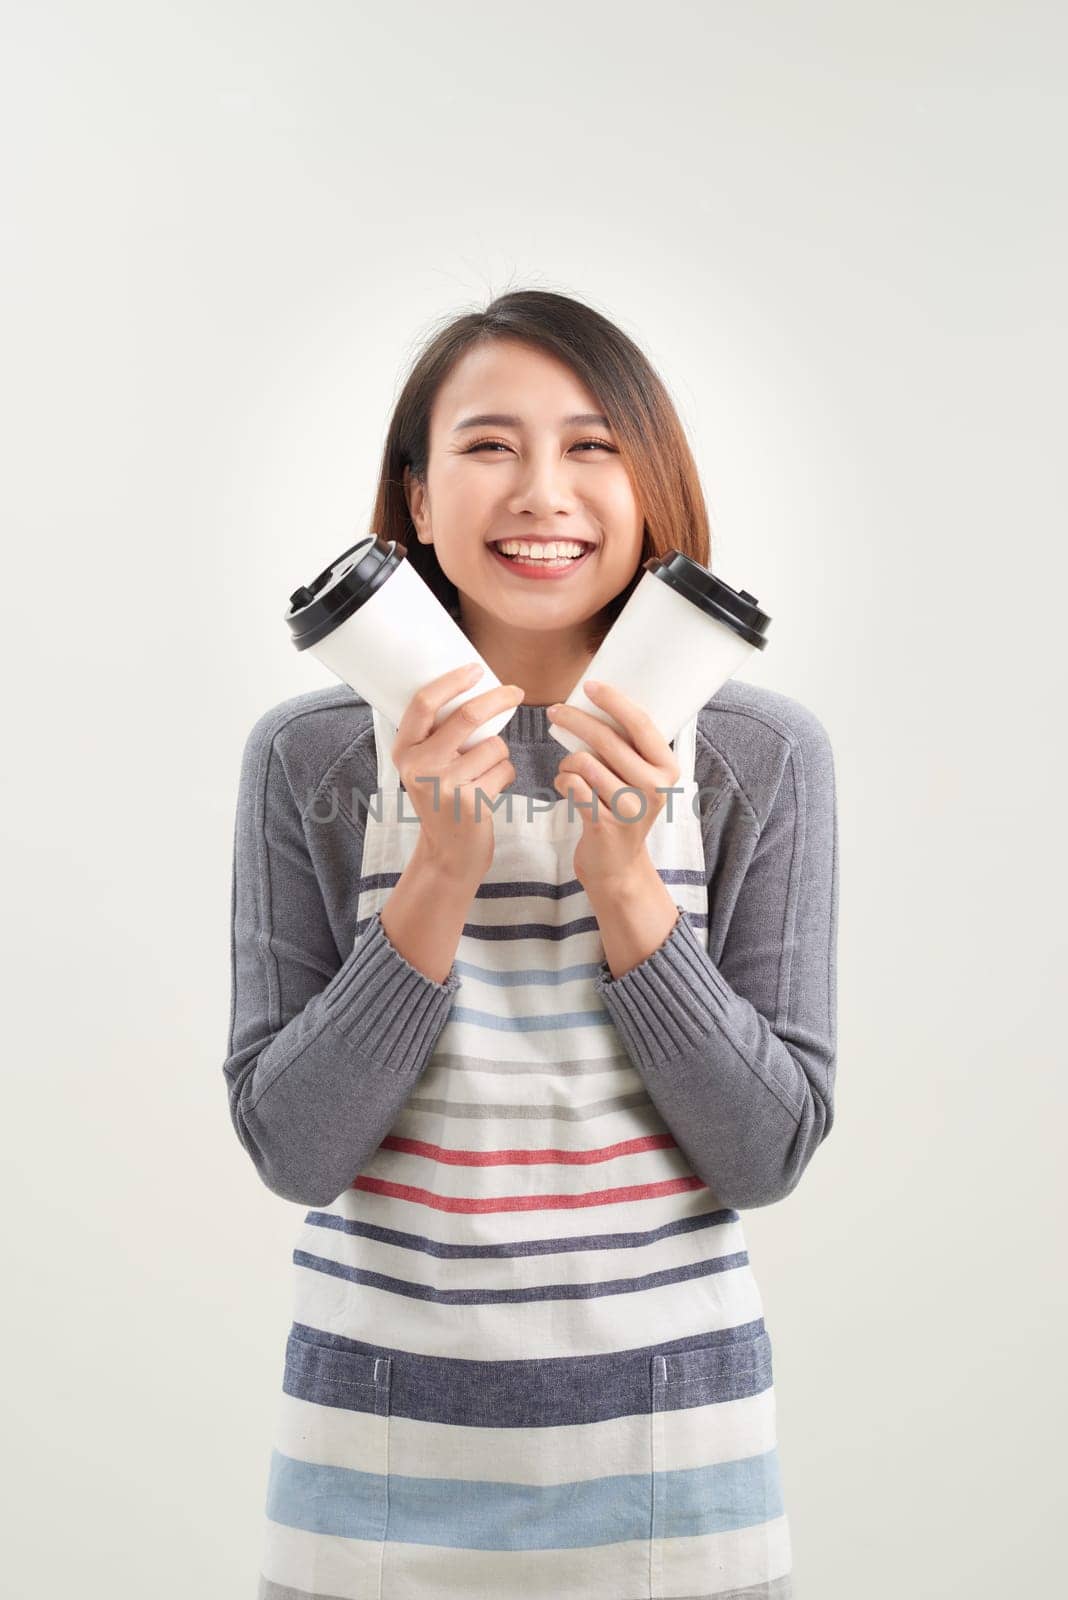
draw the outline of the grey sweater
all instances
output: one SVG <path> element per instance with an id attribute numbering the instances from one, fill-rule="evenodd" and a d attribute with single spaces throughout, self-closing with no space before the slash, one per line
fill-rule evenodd
<path id="1" fill-rule="evenodd" d="M 696 759 L 708 888 L 708 951 L 683 915 L 655 952 L 616 979 L 604 963 L 594 983 L 649 1094 L 688 1162 L 724 1206 L 750 1208 L 777 1202 L 793 1189 L 832 1123 L 836 1052 L 836 954 L 838 907 L 838 833 L 833 755 L 827 733 L 818 718 L 792 697 L 732 678 L 699 713 Z M 453 971 L 439 984 L 411 965 L 388 940 L 377 913 L 357 931 L 356 908 L 366 802 L 378 786 L 371 706 L 341 684 L 297 695 L 264 713 L 253 726 L 243 751 L 235 821 L 231 915 L 231 1017 L 224 1073 L 234 1129 L 264 1183 L 277 1195 L 304 1206 L 329 1205 L 367 1164 L 413 1091 L 447 1019 L 460 979 Z M 546 795 L 565 751 L 551 735 L 545 706 L 522 704 L 503 731 L 517 776 L 506 792 Z"/>

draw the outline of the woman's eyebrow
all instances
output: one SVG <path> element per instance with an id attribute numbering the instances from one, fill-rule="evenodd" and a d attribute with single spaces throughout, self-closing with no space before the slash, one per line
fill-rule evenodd
<path id="1" fill-rule="evenodd" d="M 467 417 L 453 427 L 454 432 L 469 428 L 491 425 L 522 427 L 522 419 L 516 415 L 500 413 L 486 413 Z M 563 418 L 561 426 L 576 425 L 599 425 L 608 430 L 611 426 L 606 417 L 598 413 L 582 413 Z"/>

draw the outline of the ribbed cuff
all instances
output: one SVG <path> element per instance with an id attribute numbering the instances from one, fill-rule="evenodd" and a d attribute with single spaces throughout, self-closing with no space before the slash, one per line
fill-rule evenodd
<path id="1" fill-rule="evenodd" d="M 629 971 L 614 979 L 607 962 L 602 962 L 594 984 L 632 1057 L 641 1065 L 661 1065 L 706 1038 L 713 1023 L 725 1017 L 734 995 L 695 933 L 682 906 L 671 932 L 657 949 Z"/>
<path id="2" fill-rule="evenodd" d="M 445 1023 L 461 978 L 453 972 L 440 984 L 412 965 L 391 943 L 376 911 L 330 986 L 324 1009 L 336 1026 L 351 1040 L 359 1052 L 401 1070 L 421 1063 Z"/>

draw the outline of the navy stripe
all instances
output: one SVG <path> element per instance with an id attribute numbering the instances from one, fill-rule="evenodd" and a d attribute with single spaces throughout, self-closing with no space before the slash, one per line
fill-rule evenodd
<path id="1" fill-rule="evenodd" d="M 283 1388 L 295 1398 L 355 1411 L 383 1414 L 383 1388 L 388 1388 L 388 1413 L 414 1420 L 483 1428 L 561 1426 L 649 1414 L 653 1405 L 657 1411 L 678 1410 L 749 1397 L 772 1387 L 772 1347 L 762 1317 L 735 1327 L 606 1354 L 492 1361 L 423 1355 L 350 1341 L 294 1321 L 287 1341 Z M 654 1375 L 665 1368 L 670 1376 L 666 1384 Z"/>
<path id="2" fill-rule="evenodd" d="M 635 1277 L 589 1283 L 540 1284 L 524 1288 L 494 1290 L 466 1289 L 443 1290 L 317 1256 L 297 1248 L 292 1253 L 293 1264 L 350 1282 L 362 1284 L 415 1300 L 442 1305 L 500 1305 L 572 1300 L 598 1299 L 606 1296 L 639 1293 L 749 1266 L 749 1256 L 746 1250 Z"/>
<path id="3" fill-rule="evenodd" d="M 581 883 L 575 878 L 558 884 L 542 880 L 512 880 L 482 883 L 477 889 L 474 898 L 482 900 L 530 897 L 560 900 L 583 892 Z M 667 886 L 688 884 L 707 887 L 707 876 L 699 870 L 685 868 L 658 868 L 658 875 Z M 401 872 L 382 872 L 357 878 L 355 892 L 359 895 L 381 889 L 395 887 L 401 876 Z"/>
<path id="4" fill-rule="evenodd" d="M 331 1212 L 310 1210 L 304 1220 L 308 1224 L 368 1238 L 394 1247 L 412 1249 L 440 1259 L 494 1259 L 604 1250 L 643 1248 L 660 1240 L 739 1221 L 739 1212 L 725 1208 L 708 1213 L 680 1218 L 650 1230 L 513 1241 L 495 1244 L 447 1243 L 420 1235 L 343 1217 Z"/>
<path id="5" fill-rule="evenodd" d="M 462 933 L 469 938 L 497 941 L 537 938 L 554 941 L 559 941 L 588 932 L 601 932 L 597 916 L 588 916 L 560 925 L 544 923 L 534 923 L 487 925 L 467 923 L 463 925 Z M 708 914 L 688 910 L 683 913 L 695 927 L 706 927 L 708 922 Z M 371 922 L 376 913 L 355 922 L 355 935 L 361 934 Z"/>

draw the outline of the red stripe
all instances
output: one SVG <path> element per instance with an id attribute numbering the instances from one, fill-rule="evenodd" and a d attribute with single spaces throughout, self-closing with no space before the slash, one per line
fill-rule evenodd
<path id="1" fill-rule="evenodd" d="M 498 1150 L 481 1151 L 450 1148 L 419 1140 L 390 1135 L 382 1140 L 379 1148 L 428 1157 L 444 1164 L 474 1167 L 553 1164 L 566 1165 L 589 1164 L 654 1150 L 677 1147 L 670 1134 L 645 1136 L 619 1142 L 610 1146 L 580 1150 L 564 1150 L 555 1148 Z"/>
<path id="2" fill-rule="evenodd" d="M 653 1184 L 637 1185 L 573 1195 L 559 1194 L 516 1195 L 481 1199 L 439 1196 L 428 1190 L 366 1177 L 358 1177 L 350 1187 L 371 1193 L 411 1201 L 442 1211 L 470 1214 L 482 1214 L 504 1211 L 529 1211 L 570 1209 L 656 1198 L 707 1187 L 701 1179 L 694 1175 Z"/>

